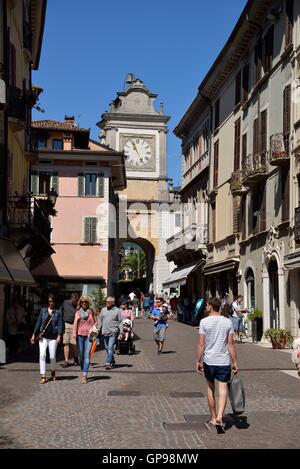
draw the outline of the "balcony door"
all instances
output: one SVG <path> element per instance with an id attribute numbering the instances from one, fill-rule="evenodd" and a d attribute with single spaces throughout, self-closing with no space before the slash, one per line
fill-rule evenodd
<path id="1" fill-rule="evenodd" d="M 271 260 L 268 267 L 269 280 L 270 308 L 270 328 L 280 328 L 279 303 L 279 299 L 278 276 L 278 266 L 276 260 Z"/>

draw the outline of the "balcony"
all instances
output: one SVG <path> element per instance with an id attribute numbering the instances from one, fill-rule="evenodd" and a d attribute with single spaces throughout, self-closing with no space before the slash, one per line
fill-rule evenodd
<path id="1" fill-rule="evenodd" d="M 197 225 L 193 223 L 175 234 L 171 237 L 166 240 L 167 244 L 167 248 L 166 253 L 167 256 L 175 252 L 187 250 L 191 250 L 196 251 L 196 250 L 205 249 L 208 241 L 208 225 Z"/>
<path id="2" fill-rule="evenodd" d="M 267 158 L 267 152 L 262 152 L 258 153 L 255 153 L 247 155 L 243 162 L 243 182 L 244 186 L 250 187 L 262 181 L 266 178 L 268 173 Z"/>
<path id="3" fill-rule="evenodd" d="M 199 174 L 205 169 L 209 166 L 209 155 L 208 150 L 207 150 L 183 175 L 183 186 L 187 185 L 191 180 Z"/>
<path id="4" fill-rule="evenodd" d="M 270 136 L 270 156 L 269 161 L 270 165 L 275 166 L 284 166 L 288 165 L 290 158 L 290 136 L 282 133 L 278 133 Z"/>
<path id="5" fill-rule="evenodd" d="M 26 106 L 25 99 L 21 90 L 16 87 L 10 86 L 8 89 L 8 115 L 9 123 L 14 131 L 19 131 L 24 129 L 26 120 Z"/>
<path id="6" fill-rule="evenodd" d="M 230 183 L 230 189 L 233 196 L 239 196 L 245 194 L 247 190 L 246 189 L 243 185 L 243 171 L 241 170 L 237 170 L 232 173 Z"/>
<path id="7" fill-rule="evenodd" d="M 8 202 L 8 219 L 9 233 L 10 237 L 14 239 L 18 248 L 24 256 L 30 258 L 30 269 L 34 268 L 38 265 L 46 260 L 54 251 L 50 245 L 51 225 L 47 215 L 42 207 L 39 200 L 31 196 L 25 195 L 19 196 L 9 197 Z"/>

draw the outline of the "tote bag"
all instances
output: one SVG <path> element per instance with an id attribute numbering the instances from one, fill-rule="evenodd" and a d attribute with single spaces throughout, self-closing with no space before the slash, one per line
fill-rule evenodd
<path id="1" fill-rule="evenodd" d="M 233 413 L 238 415 L 243 413 L 245 409 L 245 393 L 242 379 L 238 377 L 236 376 L 238 375 L 234 375 L 228 383 L 228 390 L 229 398 L 230 400 Z"/>

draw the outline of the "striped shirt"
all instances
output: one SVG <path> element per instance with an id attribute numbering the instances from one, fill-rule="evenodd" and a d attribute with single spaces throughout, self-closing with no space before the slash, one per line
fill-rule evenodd
<path id="1" fill-rule="evenodd" d="M 219 316 L 210 316 L 205 318 L 200 321 L 199 330 L 199 334 L 205 335 L 205 341 L 204 362 L 208 365 L 223 366 L 230 365 L 230 356 L 227 345 L 229 333 L 233 334 L 234 332 L 232 328 L 232 321 L 226 317 L 217 315 Z"/>

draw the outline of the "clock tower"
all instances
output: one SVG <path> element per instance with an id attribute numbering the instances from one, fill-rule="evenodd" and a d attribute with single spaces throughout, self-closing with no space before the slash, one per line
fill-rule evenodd
<path id="1" fill-rule="evenodd" d="M 119 231 L 120 235 L 117 234 L 117 249 L 121 248 L 124 241 L 134 242 L 142 248 L 146 254 L 148 267 L 147 276 L 147 287 L 160 294 L 163 282 L 169 275 L 169 266 L 165 256 L 166 250 L 166 236 L 164 236 L 164 226 L 165 222 L 170 202 L 166 169 L 166 136 L 168 131 L 167 123 L 171 117 L 164 115 L 162 103 L 158 112 L 153 105 L 157 95 L 152 93 L 140 79 L 135 78 L 133 74 L 129 72 L 123 92 L 117 92 L 117 97 L 111 102 L 109 110 L 102 114 L 101 121 L 97 124 L 100 128 L 100 142 L 118 151 L 124 152 L 126 160 L 126 170 L 127 188 L 119 194 Z M 121 218 L 123 210 L 126 218 Z M 124 230 L 124 222 L 127 230 Z M 119 280 L 114 278 L 115 283 Z"/>

